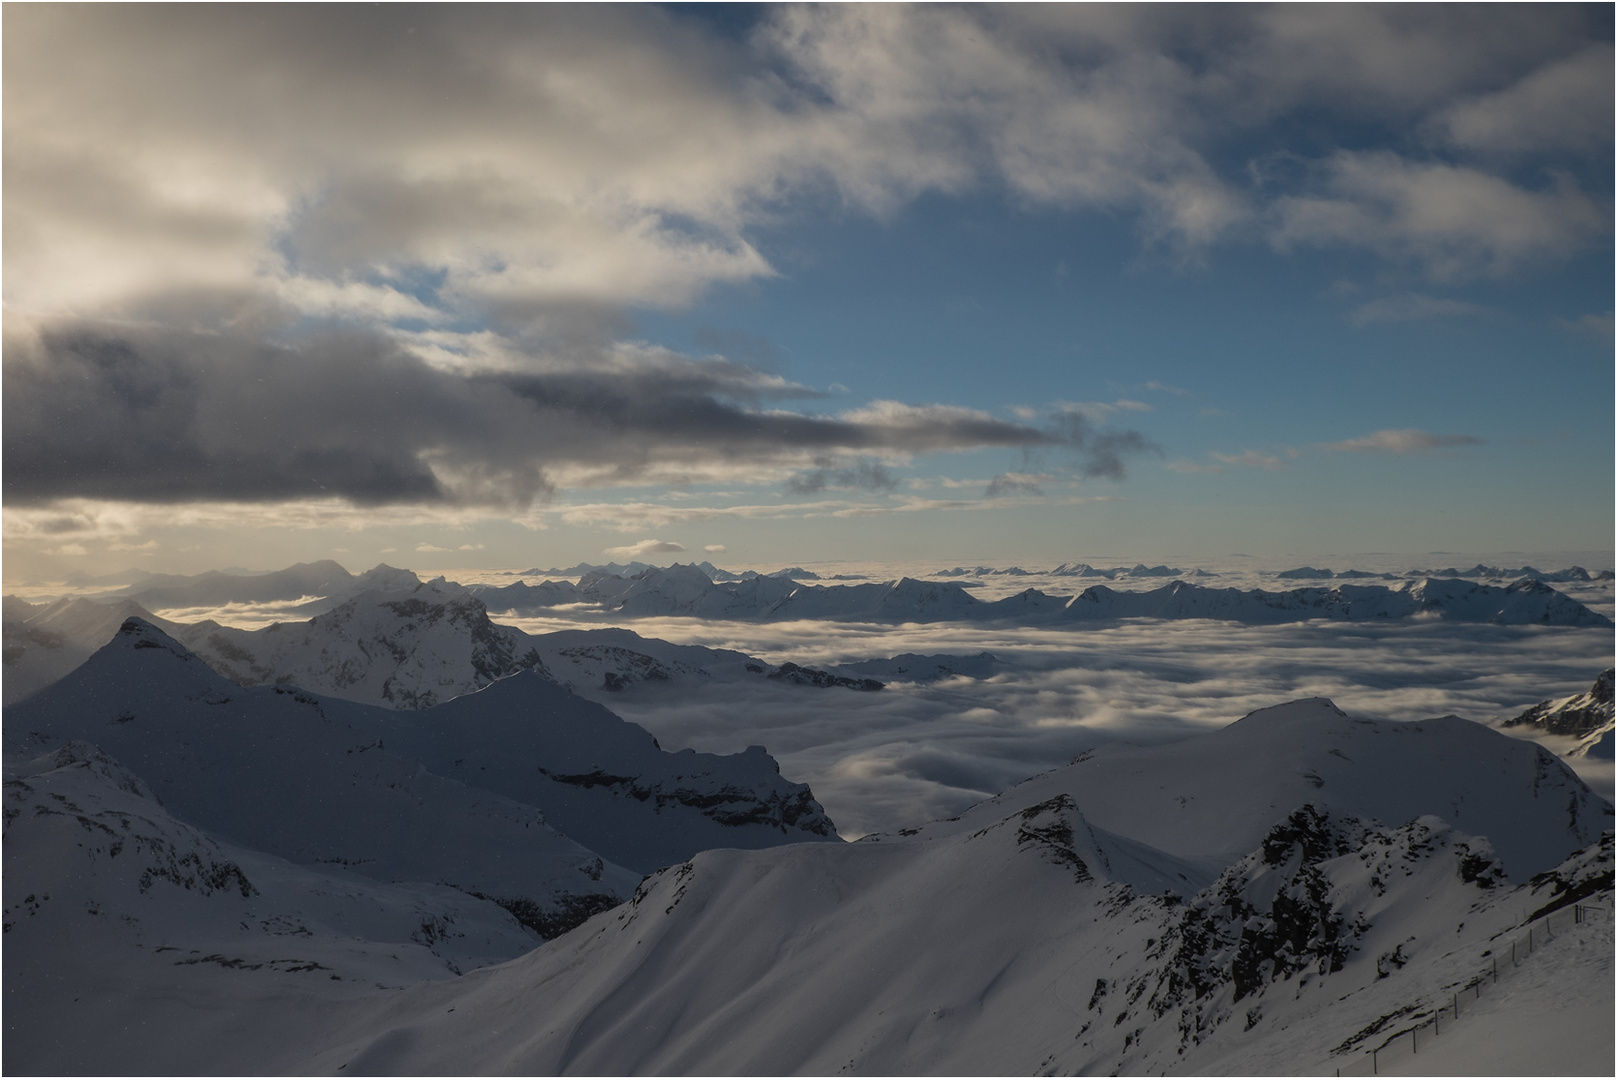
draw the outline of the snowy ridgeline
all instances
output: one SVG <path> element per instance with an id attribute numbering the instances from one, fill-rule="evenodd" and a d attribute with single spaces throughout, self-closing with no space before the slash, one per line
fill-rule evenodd
<path id="1" fill-rule="evenodd" d="M 1609 619 L 1549 587 L 1546 582 L 1584 584 L 1613 579 L 1611 570 L 1592 575 L 1579 566 L 1553 572 L 1485 566 L 1394 574 L 1301 567 L 1275 574 L 1280 589 L 1220 588 L 1202 582 L 1220 575 L 1163 566 L 1097 568 L 1081 563 L 1064 564 L 1049 571 L 960 567 L 933 575 L 942 579 L 1039 577 L 1154 584 L 1155 588 L 1120 591 L 1097 585 L 1075 595 L 1030 589 L 996 601 L 981 601 L 959 582 L 900 578 L 856 584 L 809 585 L 820 577 L 795 566 L 769 574 L 729 572 L 706 563 L 661 568 L 638 563 L 523 572 L 518 579 L 559 575 L 557 579 L 467 586 L 490 610 L 524 612 L 581 606 L 631 617 L 668 615 L 733 619 L 828 619 L 885 622 L 955 620 L 1046 624 L 1130 618 L 1210 618 L 1266 625 L 1312 619 L 1387 620 L 1426 616 L 1469 622 L 1611 626 Z M 152 576 L 94 596 L 104 604 L 122 602 L 128 614 L 266 605 L 288 618 L 309 618 L 363 593 L 405 591 L 421 582 L 412 572 L 381 565 L 356 576 L 330 561 L 298 565 L 268 574 L 207 573 L 191 576 Z M 7 596 L 5 622 L 18 628 L 56 610 Z M 1293 580 L 1396 580 L 1396 585 L 1291 586 Z"/>
<path id="2" fill-rule="evenodd" d="M 1544 749 L 1453 718 L 1406 724 L 1351 719 L 1320 698 L 1261 711 L 1209 735 L 1157 747 L 1109 746 L 1027 781 L 955 818 L 864 840 L 705 851 L 651 873 L 629 898 L 523 956 L 471 970 L 534 943 L 499 905 L 481 902 L 545 860 L 617 883 L 611 865 L 585 864 L 559 839 L 518 839 L 519 793 L 541 789 L 522 727 L 594 728 L 586 711 L 504 710 L 467 745 L 444 744 L 474 713 L 391 713 L 372 747 L 364 709 L 271 690 L 227 692 L 174 642 L 137 624 L 84 671 L 7 716 L 7 739 L 41 746 L 70 732 L 119 746 L 111 758 L 83 741 L 8 763 L 5 894 L 8 1072 L 707 1073 L 1303 1072 L 1344 1067 L 1449 1001 L 1525 923 L 1571 903 L 1612 905 L 1612 809 Z M 1522 993 L 1612 1008 L 1610 915 L 1562 937 L 1567 961 Z M 1612 1026 L 1557 1032 L 1559 1061 L 1592 1072 L 1611 1065 Z M 108 714 L 99 692 L 134 687 L 128 714 Z M 433 774 L 423 752 L 467 778 L 464 786 Z M 619 814 L 605 793 L 588 816 Z"/>
<path id="3" fill-rule="evenodd" d="M 279 622 L 255 631 L 222 625 L 212 620 L 184 625 L 157 618 L 132 600 L 63 599 L 8 626 L 4 702 L 17 702 L 67 674 L 113 637 L 126 618 L 135 617 L 158 626 L 232 681 L 248 686 L 282 683 L 341 698 L 403 709 L 426 708 L 471 692 L 518 671 L 534 669 L 575 690 L 620 691 L 638 684 L 679 684 L 717 681 L 764 681 L 784 685 L 873 691 L 883 686 L 864 672 L 842 675 L 790 663 L 774 665 L 736 651 L 675 645 L 612 627 L 533 635 L 491 622 L 483 602 L 463 588 L 440 579 L 424 583 L 410 575 L 387 586 L 363 589 L 308 620 Z"/>
<path id="4" fill-rule="evenodd" d="M 698 566 L 677 565 L 666 569 L 651 567 L 627 577 L 596 570 L 578 580 L 468 587 L 490 610 L 530 613 L 567 605 L 586 605 L 627 617 L 672 616 L 750 620 L 849 620 L 884 623 L 949 621 L 1057 625 L 1136 618 L 1219 619 L 1260 625 L 1314 620 L 1384 621 L 1426 617 L 1480 623 L 1607 627 L 1612 621 L 1539 581 L 1528 577 L 1505 586 L 1481 584 L 1458 578 L 1420 578 L 1397 586 L 1345 585 L 1278 590 L 1219 588 L 1176 580 L 1154 589 L 1128 592 L 1095 585 L 1076 595 L 1055 595 L 1031 588 L 1002 600 L 982 601 L 959 583 L 902 578 L 891 582 L 848 585 L 813 585 L 773 576 L 759 576 L 740 581 L 714 580 Z"/>
<path id="5" fill-rule="evenodd" d="M 56 749 L 75 740 L 92 745 L 138 776 L 167 810 L 200 828 L 302 865 L 339 867 L 376 880 L 446 883 L 505 907 L 534 930 L 548 935 L 624 898 L 643 873 L 710 847 L 743 847 L 835 838 L 834 828 L 806 786 L 787 781 L 761 746 L 731 756 L 663 751 L 649 734 L 537 673 L 523 673 L 431 709 L 404 712 L 317 696 L 292 686 L 245 688 L 227 681 L 151 624 L 133 618 L 80 669 L 6 712 L 6 754 L 36 759 L 18 767 L 28 772 L 50 771 Z"/>
<path id="6" fill-rule="evenodd" d="M 770 622 L 810 621 L 1052 628 L 1116 625 L 1126 619 L 1223 620 L 1262 627 L 1317 620 L 1386 624 L 1435 620 L 1463 624 L 1611 628 L 1611 620 L 1541 582 L 1525 579 L 1503 587 L 1453 579 L 1424 579 L 1399 586 L 1345 585 L 1273 591 L 1213 588 L 1176 581 L 1145 591 L 1121 591 L 1097 585 L 1073 597 L 1031 589 L 996 601 L 981 601 L 958 583 L 908 579 L 856 585 L 806 586 L 778 575 L 714 581 L 703 567 L 644 568 L 628 578 L 597 569 L 579 581 L 467 587 L 382 566 L 356 576 L 333 563 L 300 565 L 275 574 L 246 577 L 216 574 L 130 585 L 131 596 L 66 597 L 44 606 L 5 597 L 5 704 L 18 701 L 76 668 L 129 617 L 142 617 L 174 635 L 229 678 L 248 685 L 283 680 L 324 693 L 401 708 L 426 708 L 523 668 L 539 667 L 576 690 L 619 689 L 637 683 L 771 678 L 789 684 L 874 690 L 887 670 L 874 657 L 865 669 L 836 674 L 794 664 L 772 665 L 739 652 L 668 645 L 617 628 L 534 635 L 490 623 L 488 611 L 632 619 L 670 616 Z M 234 626 L 233 603 L 285 619 L 257 631 Z M 219 618 L 188 622 L 158 619 L 151 611 L 199 612 L 226 605 Z"/>

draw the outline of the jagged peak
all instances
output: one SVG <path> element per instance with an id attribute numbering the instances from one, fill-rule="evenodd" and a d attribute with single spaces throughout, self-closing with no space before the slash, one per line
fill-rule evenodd
<path id="1" fill-rule="evenodd" d="M 163 649 L 183 660 L 194 660 L 195 656 L 182 644 L 144 618 L 133 616 L 125 619 L 114 639 L 99 651 L 104 652 L 109 650 L 122 651 L 134 649 Z"/>

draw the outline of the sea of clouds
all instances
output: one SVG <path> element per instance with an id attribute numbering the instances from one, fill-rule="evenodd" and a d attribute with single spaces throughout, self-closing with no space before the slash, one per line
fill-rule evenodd
<path id="1" fill-rule="evenodd" d="M 1410 721 L 1451 714 L 1486 723 L 1512 716 L 1540 700 L 1583 692 L 1614 659 L 1611 629 L 1479 625 L 1420 619 L 1394 623 L 1309 622 L 1276 626 L 1248 626 L 1208 620 L 1130 620 L 1115 624 L 1030 628 L 951 623 L 897 625 L 814 621 L 755 623 L 666 617 L 632 619 L 582 608 L 566 608 L 539 618 L 493 613 L 494 620 L 534 632 L 621 625 L 649 638 L 735 650 L 769 661 L 825 668 L 905 654 L 994 655 L 994 675 L 917 683 L 892 679 L 877 693 L 755 683 L 644 683 L 619 693 L 586 690 L 620 715 L 649 729 L 665 748 L 731 753 L 759 743 L 777 757 L 787 778 L 809 783 L 845 837 L 892 831 L 954 813 L 1107 741 L 1162 742 L 1221 727 L 1257 709 L 1304 697 L 1327 697 L 1353 716 Z M 1281 579 L 1276 573 L 1297 566 L 1390 573 L 1474 566 L 1610 569 L 1611 552 L 1518 553 L 1343 556 L 1150 560 L 1213 575 L 1195 579 L 1206 586 L 1282 590 L 1333 582 Z M 988 601 L 1033 587 L 1060 596 L 1100 583 L 1114 589 L 1155 589 L 1172 578 L 1075 579 L 1041 573 L 938 579 L 945 564 L 809 564 L 827 584 L 910 576 L 961 582 Z M 159 612 L 180 622 L 209 617 L 243 627 L 297 617 L 285 605 Z M 1613 581 L 1557 583 L 1556 587 L 1596 611 L 1614 614 Z M 545 575 L 453 570 L 421 572 L 469 584 L 543 580 Z M 1613 766 L 1581 761 L 1576 768 L 1598 791 L 1613 796 Z M 1133 566 L 1138 559 L 1087 558 L 1096 567 Z"/>
<path id="2" fill-rule="evenodd" d="M 727 682 L 678 691 L 655 683 L 603 698 L 616 712 L 653 732 L 665 747 L 732 753 L 754 743 L 767 746 L 789 778 L 809 782 L 845 836 L 887 831 L 958 813 L 974 803 L 1105 742 L 1164 742 L 1223 726 L 1254 710 L 1291 700 L 1323 695 L 1354 716 L 1411 721 L 1454 713 L 1481 722 L 1499 721 L 1544 698 L 1582 692 L 1612 660 L 1613 632 L 1604 629 L 1488 626 L 1437 622 L 1378 625 L 1321 622 L 1260 627 L 1199 620 L 1175 622 L 1136 621 L 1096 629 L 1008 629 L 956 624 L 897 626 L 812 622 L 762 624 L 643 618 L 628 624 L 643 636 L 741 650 L 770 661 L 823 667 L 904 653 L 973 655 L 988 651 L 1002 663 L 991 678 L 914 683 L 893 680 L 879 693 Z M 1586 779 L 1611 796 L 1612 770 L 1592 766 Z M 512 620 L 533 632 L 558 628 L 562 620 Z"/>

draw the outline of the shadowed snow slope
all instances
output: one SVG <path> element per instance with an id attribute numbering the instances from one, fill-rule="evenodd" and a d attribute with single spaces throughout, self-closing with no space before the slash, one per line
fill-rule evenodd
<path id="1" fill-rule="evenodd" d="M 78 597 L 61 599 L 28 614 L 25 619 L 4 622 L 5 645 L 3 703 L 9 706 L 70 673 L 113 637 L 126 618 L 142 618 L 171 630 L 177 628 L 154 617 L 134 600 L 94 600 Z"/>
<path id="2" fill-rule="evenodd" d="M 623 865 L 647 872 L 709 847 L 757 848 L 808 840 L 836 840 L 836 831 L 807 786 L 782 779 L 776 764 L 761 745 L 726 757 L 686 750 L 670 755 L 645 731 L 534 672 L 525 672 L 427 711 L 391 714 L 386 725 L 390 744 L 439 773 L 542 807 L 552 825 Z"/>
<path id="3" fill-rule="evenodd" d="M 336 865 L 305 867 L 219 841 L 172 816 L 140 779 L 88 743 L 76 742 L 36 759 L 9 763 L 6 772 L 5 890 L 6 979 L 35 989 L 50 982 L 43 970 L 66 963 L 82 971 L 106 960 L 114 950 L 148 949 L 170 966 L 208 964 L 302 975 L 302 982 L 416 983 L 518 956 L 542 940 L 498 905 L 442 885 L 384 885 Z"/>
<path id="4" fill-rule="evenodd" d="M 1080 809 L 1090 770 L 1043 776 L 949 824 L 844 846 L 708 852 L 646 880 L 631 903 L 512 963 L 399 995 L 378 1013 L 367 1013 L 297 1068 L 323 1072 L 482 1072 L 614 1074 L 956 1074 L 1307 1071 L 1358 1055 L 1391 1015 L 1428 1015 L 1453 986 L 1488 965 L 1495 935 L 1519 925 L 1525 912 L 1578 895 L 1611 896 L 1611 835 L 1558 868 L 1580 830 L 1534 812 L 1532 784 L 1506 784 L 1500 801 L 1526 815 L 1516 835 L 1558 873 L 1514 888 L 1488 842 L 1428 813 L 1392 825 L 1308 803 L 1272 812 L 1247 849 L 1175 896 L 1150 892 L 1197 869 L 1138 840 L 1138 833 L 1173 831 L 1145 798 L 1117 810 L 1133 841 L 1096 827 Z M 1341 786 L 1360 785 L 1363 804 L 1394 807 L 1384 789 L 1410 776 L 1382 776 L 1393 757 L 1341 738 L 1326 709 L 1313 703 L 1238 725 L 1258 741 L 1276 741 L 1283 721 L 1324 730 L 1319 754 L 1358 749 L 1365 763 L 1333 776 Z M 1499 787 L 1494 757 L 1448 746 L 1458 736 L 1440 723 L 1403 748 L 1435 780 L 1448 770 L 1453 783 L 1428 801 Z M 1201 816 L 1216 816 L 1227 802 L 1246 829 L 1255 825 L 1249 772 L 1201 786 Z M 1255 746 L 1199 738 L 1211 775 L 1232 755 Z M 1586 1058 L 1611 1054 L 1610 1031 L 1594 1030 Z M 1157 776 L 1138 771 L 1127 785 L 1157 790 Z M 1165 758 L 1162 778 L 1179 779 L 1180 760 Z M 1209 838 L 1190 835 L 1178 848 L 1208 848 Z M 1487 741 L 1509 742 L 1473 725 Z"/>
<path id="5" fill-rule="evenodd" d="M 539 880 L 564 870 L 580 878 L 567 892 L 622 895 L 634 877 L 610 877 L 610 889 L 589 876 L 601 873 L 592 851 L 641 873 L 716 845 L 753 847 L 836 835 L 806 787 L 783 780 L 762 748 L 731 756 L 663 753 L 649 734 L 536 674 L 524 674 L 451 704 L 417 712 L 400 712 L 319 697 L 288 687 L 243 688 L 225 680 L 149 623 L 131 619 L 115 639 L 75 673 L 6 713 L 7 749 L 37 752 L 77 737 L 100 745 L 139 775 L 181 815 L 221 835 L 300 862 L 341 860 L 383 880 L 442 880 L 495 895 L 533 896 Z M 551 813 L 580 826 L 589 852 L 541 825 Z"/>
<path id="6" fill-rule="evenodd" d="M 1429 813 L 1467 832 L 1488 837 L 1512 876 L 1520 880 L 1544 870 L 1613 829 L 1613 809 L 1552 754 L 1536 744 L 1505 737 L 1477 723 L 1453 717 L 1406 723 L 1349 718 L 1326 699 L 1309 699 L 1258 711 L 1216 732 L 1151 748 L 1112 744 L 1087 753 L 1068 766 L 1047 772 L 975 807 L 956 820 L 928 825 L 922 835 L 946 835 L 977 828 L 980 821 L 1064 794 L 1098 827 L 1189 859 L 1211 859 L 1220 866 L 1256 845 L 1278 818 L 1305 803 L 1377 821 L 1399 823 Z"/>
<path id="7" fill-rule="evenodd" d="M 1349 719 L 1320 699 L 1264 710 L 1218 732 L 1158 748 L 1115 748 L 1035 778 L 951 821 L 851 844 L 790 844 L 763 850 L 708 850 L 645 879 L 631 900 L 522 957 L 451 980 L 360 996 L 289 986 L 287 973 L 199 964 L 165 969 L 163 995 L 134 993 L 159 975 L 146 958 L 109 953 L 108 974 L 92 980 L 94 1041 L 68 1007 L 7 1009 L 6 1071 L 188 1071 L 366 1073 L 794 1074 L 1309 1072 L 1348 1062 L 1391 1031 L 1389 1018 L 1427 1016 L 1480 968 L 1527 914 L 1573 900 L 1611 900 L 1611 810 L 1540 749 L 1466 722 L 1381 723 Z M 477 721 L 447 710 L 541 681 L 526 673 L 441 708 L 393 716 L 424 726 Z M 1576 1048 L 1579 1063 L 1611 1059 L 1611 1029 L 1602 1027 Z M 490 772 L 509 733 L 497 719 L 481 732 Z M 1580 997 L 1609 991 L 1578 974 L 1557 991 Z M 1590 947 L 1611 951 L 1611 933 Z"/>
<path id="8" fill-rule="evenodd" d="M 540 808 L 431 773 L 412 759 L 385 748 L 387 711 L 314 697 L 291 687 L 244 689 L 223 679 L 154 626 L 132 618 L 113 640 L 72 675 L 6 712 L 6 751 L 39 753 L 74 739 L 94 743 L 136 774 L 179 817 L 224 839 L 299 863 L 343 865 L 378 881 L 442 883 L 507 902 L 515 909 L 532 912 L 531 925 L 572 925 L 580 912 L 608 907 L 632 888 L 636 877 L 549 827 Z"/>

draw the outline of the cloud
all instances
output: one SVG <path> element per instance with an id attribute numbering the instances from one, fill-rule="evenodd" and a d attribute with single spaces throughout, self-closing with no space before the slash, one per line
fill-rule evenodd
<path id="1" fill-rule="evenodd" d="M 789 477 L 787 484 L 789 490 L 798 494 L 812 494 L 828 489 L 860 489 L 874 491 L 892 491 L 898 487 L 896 479 L 880 462 L 862 459 L 845 468 L 834 468 L 829 460 L 822 459 L 814 470 Z"/>
<path id="2" fill-rule="evenodd" d="M 721 554 L 725 553 L 727 549 L 725 545 L 721 544 L 710 544 L 704 546 L 704 551 L 710 554 Z"/>
<path id="3" fill-rule="evenodd" d="M 1030 474 L 1007 472 L 993 477 L 986 486 L 984 494 L 987 499 L 1003 495 L 1022 493 L 1034 495 L 1044 495 L 1041 484 L 1053 481 L 1056 477 L 1043 474 Z"/>
<path id="4" fill-rule="evenodd" d="M 1257 467 L 1269 470 L 1276 470 L 1283 467 L 1283 461 L 1277 456 L 1244 449 L 1241 454 L 1229 454 L 1211 451 L 1209 456 L 1223 464 L 1247 467 Z"/>
<path id="5" fill-rule="evenodd" d="M 1609 215 L 1563 173 L 1539 190 L 1525 188 L 1475 168 L 1439 163 L 1413 163 L 1387 151 L 1339 151 L 1321 165 L 1319 194 L 1288 195 L 1277 200 L 1272 241 L 1281 251 L 1297 244 L 1363 246 L 1392 261 L 1418 264 L 1434 279 L 1448 281 L 1509 274 L 1524 264 L 1565 259 L 1610 231 Z"/>
<path id="6" fill-rule="evenodd" d="M 1245 449 L 1241 454 L 1231 454 L 1214 451 L 1208 451 L 1208 457 L 1219 464 L 1180 459 L 1165 462 L 1165 468 L 1184 474 L 1216 474 L 1224 472 L 1227 466 L 1262 468 L 1268 470 L 1278 470 L 1285 467 L 1282 457 Z M 1294 452 L 1288 451 L 1288 456 L 1296 456 Z"/>
<path id="7" fill-rule="evenodd" d="M 1229 151 L 1247 160 L 1255 129 L 1297 113 L 1401 131 L 1425 119 L 1457 146 L 1485 149 L 1553 146 L 1598 162 L 1610 149 L 1611 43 L 1580 11 L 1443 11 L 1247 9 L 1222 12 L 844 5 L 769 8 L 746 40 L 720 38 L 680 10 L 555 8 L 287 7 L 259 12 L 131 6 L 107 10 L 40 5 L 12 16 L 5 69 L 8 215 L 6 297 L 13 311 L 89 314 L 149 312 L 170 294 L 204 289 L 274 300 L 310 314 L 428 322 L 494 315 L 527 326 L 573 311 L 686 304 L 712 285 L 760 280 L 776 273 L 749 230 L 829 192 L 852 210 L 881 215 L 922 194 L 1003 188 L 1028 204 L 1130 213 L 1147 240 L 1187 254 L 1254 227 L 1271 192 L 1251 190 Z M 1467 200 L 1530 210 L 1555 236 L 1513 240 L 1482 218 L 1471 246 L 1509 260 L 1521 247 L 1560 251 L 1586 215 L 1575 195 L 1538 201 L 1500 179 L 1505 194 Z M 1287 234 L 1295 242 L 1354 242 L 1325 206 L 1293 207 Z M 1386 202 L 1388 179 L 1368 185 L 1349 161 L 1330 158 L 1329 200 Z M 1400 227 L 1433 241 L 1422 216 L 1360 208 L 1381 224 L 1377 249 L 1401 251 Z M 773 363 L 770 344 L 715 330 L 713 348 L 736 361 Z"/>
<path id="8" fill-rule="evenodd" d="M 1505 89 L 1461 100 L 1443 112 L 1437 121 L 1451 142 L 1470 149 L 1509 153 L 1568 149 L 1598 154 L 1604 147 L 1610 154 L 1614 124 L 1613 104 L 1614 52 L 1611 42 L 1590 45 L 1569 56 L 1536 69 Z"/>
<path id="9" fill-rule="evenodd" d="M 290 520 L 336 520 L 341 504 L 451 516 L 471 507 L 521 514 L 570 487 L 725 482 L 840 487 L 918 455 L 1000 447 L 1027 453 L 1026 472 L 1071 465 L 1084 478 L 1121 479 L 1152 440 L 1104 422 L 1140 403 L 1066 407 L 1014 420 L 942 404 L 877 402 L 837 414 L 815 413 L 825 395 L 780 376 L 781 349 L 742 330 L 700 329 L 701 359 L 631 343 L 630 309 L 686 307 L 714 287 L 772 279 L 771 227 L 825 207 L 881 219 L 925 194 L 1008 196 L 1024 207 L 1102 212 L 1134 221 L 1144 243 L 1188 264 L 1214 244 L 1268 235 L 1276 247 L 1359 247 L 1442 280 L 1506 274 L 1605 242 L 1611 216 L 1569 177 L 1610 162 L 1604 95 L 1581 116 L 1557 118 L 1611 67 L 1610 34 L 1579 9 L 1240 8 L 1236 9 L 877 5 L 766 8 L 746 38 L 723 37 L 677 7 L 209 7 L 25 5 L 7 14 L 4 491 L 8 512 L 88 500 L 192 506 L 288 505 Z M 1245 164 L 1299 117 L 1322 122 L 1318 149 L 1252 184 Z M 1561 174 L 1489 156 L 1555 148 Z M 1406 157 L 1415 130 L 1437 132 L 1431 157 Z M 1363 137 L 1392 131 L 1398 153 Z"/>
<path id="10" fill-rule="evenodd" d="M 1483 444 L 1484 440 L 1473 436 L 1462 434 L 1437 435 L 1415 429 L 1399 429 L 1395 430 L 1380 430 L 1365 436 L 1322 445 L 1326 450 L 1352 452 L 1377 452 L 1403 455 L 1431 449 Z"/>
<path id="11" fill-rule="evenodd" d="M 603 549 L 603 553 L 613 558 L 636 559 L 655 554 L 678 553 L 686 551 L 685 547 L 677 543 L 655 539 L 645 539 L 631 545 Z"/>
<path id="12" fill-rule="evenodd" d="M 1457 300 L 1433 297 L 1415 293 L 1404 293 L 1367 302 L 1354 310 L 1349 316 L 1349 321 L 1358 327 L 1381 322 L 1404 322 L 1435 318 L 1476 316 L 1489 313 L 1489 309 L 1475 304 Z"/>
<path id="13" fill-rule="evenodd" d="M 266 502 L 339 496 L 359 505 L 441 504 L 523 510 L 567 484 L 689 483 L 729 476 L 775 481 L 820 461 L 851 460 L 800 479 L 800 490 L 851 485 L 882 489 L 892 479 L 871 455 L 905 455 L 998 447 L 1071 452 L 1088 475 L 1123 476 L 1125 458 L 1152 445 L 1139 433 L 1096 428 L 1078 416 L 1058 413 L 1042 426 L 1008 422 L 974 409 L 881 401 L 834 416 L 788 411 L 778 403 L 816 397 L 808 388 L 721 359 L 693 360 L 662 349 L 606 345 L 588 352 L 585 363 L 547 354 L 523 357 L 520 369 L 454 371 L 433 366 L 386 335 L 354 329 L 303 335 L 290 345 L 246 337 L 102 325 L 8 337 L 4 381 L 5 496 L 20 505 L 74 497 L 166 502 L 210 500 Z"/>
<path id="14" fill-rule="evenodd" d="M 1600 314 L 1588 313 L 1575 319 L 1556 319 L 1554 324 L 1569 332 L 1588 337 L 1596 342 L 1611 346 L 1614 336 L 1614 313 L 1610 311 Z"/>
<path id="15" fill-rule="evenodd" d="M 653 732 L 664 746 L 732 754 L 751 744 L 763 744 L 781 761 L 783 776 L 809 783 L 845 836 L 902 828 L 957 813 L 980 799 L 1106 742 L 1162 742 L 1221 727 L 1251 711 L 1301 697 L 1327 696 L 1352 715 L 1411 720 L 1454 713 L 1484 722 L 1513 714 L 1539 699 L 1582 691 L 1611 658 L 1610 633 L 1432 623 L 1403 626 L 1321 623 L 1259 628 L 1197 621 L 1065 631 L 962 625 L 769 624 L 646 620 L 634 622 L 636 632 L 818 667 L 904 653 L 974 655 L 989 650 L 1003 665 L 992 679 L 890 685 L 882 693 L 828 697 L 769 684 L 661 685 L 613 697 L 612 709 Z"/>

